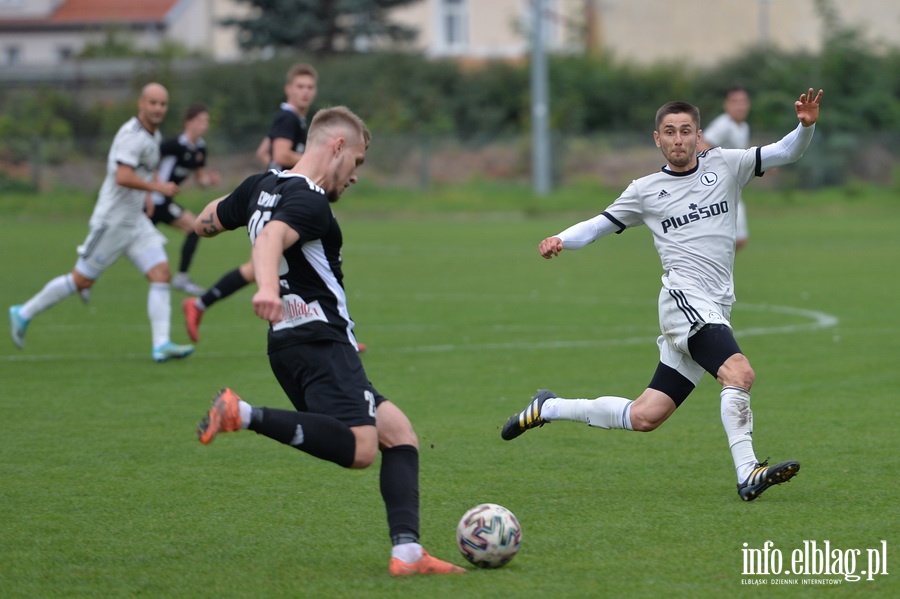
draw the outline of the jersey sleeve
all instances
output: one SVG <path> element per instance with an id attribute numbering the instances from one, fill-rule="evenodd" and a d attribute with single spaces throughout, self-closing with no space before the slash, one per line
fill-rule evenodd
<path id="1" fill-rule="evenodd" d="M 160 153 L 162 157 L 169 156 L 177 156 L 180 152 L 180 145 L 177 138 L 172 138 L 162 142 L 160 145 Z"/>
<path id="2" fill-rule="evenodd" d="M 746 150 L 728 149 L 721 149 L 722 157 L 739 182 L 742 187 L 749 183 L 754 176 L 762 176 L 764 173 L 760 156 L 759 148 L 755 147 Z"/>
<path id="3" fill-rule="evenodd" d="M 638 226 L 643 224 L 643 209 L 639 187 L 637 181 L 633 181 L 619 197 L 611 204 L 607 208 L 602 214 L 606 217 L 619 228 L 619 233 L 626 228 Z"/>
<path id="4" fill-rule="evenodd" d="M 113 150 L 113 156 L 115 163 L 125 165 L 136 169 L 141 163 L 144 146 L 139 135 L 134 132 L 124 132 L 117 141 Z"/>
<path id="5" fill-rule="evenodd" d="M 284 138 L 291 140 L 292 145 L 297 137 L 300 124 L 297 116 L 286 110 L 281 110 L 274 119 L 268 135 L 271 139 Z"/>
<path id="6" fill-rule="evenodd" d="M 267 174 L 263 173 L 254 175 L 246 179 L 230 194 L 217 205 L 216 214 L 223 227 L 227 230 L 233 230 L 247 225 L 249 208 L 253 202 L 258 181 Z"/>

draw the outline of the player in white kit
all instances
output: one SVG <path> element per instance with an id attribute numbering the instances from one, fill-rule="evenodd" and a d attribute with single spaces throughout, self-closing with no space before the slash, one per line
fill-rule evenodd
<path id="1" fill-rule="evenodd" d="M 727 90 L 723 106 L 724 112 L 711 121 L 709 125 L 704 128 L 702 138 L 699 143 L 699 150 L 703 150 L 715 147 L 730 149 L 747 149 L 750 145 L 750 130 L 746 119 L 750 109 L 750 100 L 747 91 L 739 86 L 733 86 Z M 737 210 L 736 237 L 736 248 L 740 249 L 745 246 L 749 238 L 749 230 L 747 222 L 746 211 L 743 200 L 739 199 Z"/>
<path id="2" fill-rule="evenodd" d="M 159 83 L 150 83 L 144 87 L 138 101 L 138 115 L 125 123 L 117 132 L 108 155 L 107 173 L 90 220 L 90 229 L 86 240 L 78 249 L 79 258 L 71 272 L 53 279 L 39 292 L 23 304 L 9 307 L 12 340 L 20 349 L 24 347 L 26 329 L 33 318 L 71 295 L 89 290 L 98 277 L 121 256 L 125 255 L 146 277 L 150 283 L 147 306 L 152 335 L 152 357 L 157 363 L 192 354 L 193 346 L 172 344 L 170 337 L 170 272 L 164 246 L 166 240 L 144 213 L 144 204 L 147 192 L 159 192 L 169 197 L 178 192 L 176 183 L 155 181 L 155 171 L 159 163 L 161 134 L 158 129 L 168 109 L 168 91 Z"/>
<path id="3" fill-rule="evenodd" d="M 548 390 L 539 390 L 525 410 L 511 417 L 502 428 L 502 437 L 508 441 L 528 430 L 556 420 L 580 421 L 599 428 L 652 431 L 668 419 L 693 390 L 706 370 L 721 383 L 721 415 L 737 474 L 739 497 L 750 502 L 771 486 L 788 481 L 800 470 L 798 461 L 786 461 L 771 466 L 757 461 L 752 444 L 752 413 L 750 409 L 750 392 L 755 372 L 735 340 L 729 320 L 734 297 L 733 270 L 735 243 L 736 208 L 743 186 L 770 168 L 795 162 L 803 155 L 813 136 L 823 92 L 810 89 L 794 103 L 800 125 L 777 143 L 743 150 L 716 148 L 697 153 L 701 137 L 699 109 L 685 102 L 668 102 L 657 111 L 654 139 L 668 162 L 660 171 L 634 181 L 604 212 L 539 243 L 540 254 L 549 260 L 565 249 L 579 249 L 604 236 L 643 224 L 650 228 L 664 271 L 659 299 L 659 362 L 648 388 L 635 400 L 607 395 L 593 399 L 561 399 Z"/>

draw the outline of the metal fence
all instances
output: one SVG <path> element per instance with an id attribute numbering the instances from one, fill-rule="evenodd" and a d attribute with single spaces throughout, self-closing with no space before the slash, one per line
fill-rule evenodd
<path id="1" fill-rule="evenodd" d="M 530 137 L 524 136 L 462 141 L 454 138 L 390 134 L 376 131 L 361 175 L 379 185 L 425 188 L 435 184 L 462 182 L 474 179 L 525 182 L 531 181 Z M 830 132 L 820 127 L 807 154 L 800 162 L 765 179 L 762 184 L 770 187 L 797 186 L 812 188 L 861 181 L 884 185 L 893 184 L 900 165 L 900 141 L 893 135 L 855 136 Z M 103 178 L 110 139 L 80 138 L 63 145 L 40 139 L 19 140 L 17 158 L 3 152 L 4 140 L 0 140 L 0 191 L 26 188 L 42 190 L 64 188 L 97 190 Z M 648 133 L 581 137 L 555 137 L 553 144 L 552 160 L 554 186 L 589 178 L 614 188 L 624 187 L 632 180 L 659 168 L 664 161 Z M 224 185 L 235 185 L 246 176 L 262 169 L 253 156 L 260 138 L 237 140 L 210 136 L 207 141 L 210 152 L 210 166 L 225 175 Z M 763 143 L 777 139 L 780 135 L 755 134 L 753 143 Z"/>

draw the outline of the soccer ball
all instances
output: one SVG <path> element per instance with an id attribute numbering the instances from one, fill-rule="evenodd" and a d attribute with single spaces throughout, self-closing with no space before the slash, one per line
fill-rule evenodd
<path id="1" fill-rule="evenodd" d="M 492 503 L 484 503 L 469 509 L 462 517 L 457 527 L 457 545 L 463 556 L 474 565 L 484 568 L 498 568 L 509 562 L 519 550 L 521 539 L 521 527 L 516 517 L 508 508 Z"/>

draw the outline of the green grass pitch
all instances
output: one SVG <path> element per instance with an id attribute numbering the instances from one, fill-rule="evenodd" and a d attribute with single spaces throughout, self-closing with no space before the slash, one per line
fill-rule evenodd
<path id="1" fill-rule="evenodd" d="M 265 354 L 265 324 L 251 313 L 251 287 L 208 312 L 194 356 L 162 365 L 151 362 L 145 281 L 125 260 L 99 279 L 88 306 L 73 297 L 32 321 L 25 351 L 0 342 L 0 506 L 0 595 L 10 598 L 61 597 L 755 597 L 771 591 L 746 582 L 799 579 L 789 596 L 817 596 L 824 592 L 803 579 L 840 580 L 827 591 L 838 596 L 898 596 L 898 360 L 900 356 L 900 240 L 895 195 L 875 191 L 847 198 L 836 192 L 789 197 L 749 196 L 751 241 L 736 261 L 737 296 L 732 322 L 758 376 L 752 393 L 758 457 L 801 461 L 800 475 L 752 503 L 740 502 L 719 413 L 718 386 L 709 376 L 665 425 L 649 435 L 597 429 L 571 423 L 555 423 L 506 443 L 498 429 L 541 386 L 568 397 L 638 396 L 655 369 L 660 266 L 647 230 L 630 231 L 548 262 L 537 256 L 537 241 L 604 207 L 613 197 L 586 198 L 564 215 L 532 198 L 526 211 L 506 211 L 508 201 L 486 194 L 480 204 L 492 212 L 375 214 L 378 200 L 363 188 L 348 193 L 335 208 L 344 226 L 346 285 L 368 373 L 378 389 L 402 407 L 414 422 L 421 445 L 422 542 L 431 553 L 464 566 L 453 535 L 464 510 L 483 501 L 508 506 L 524 527 L 521 552 L 507 567 L 458 576 L 394 580 L 388 574 L 389 545 L 376 468 L 349 472 L 247 432 L 222 436 L 208 447 L 196 442 L 195 427 L 219 386 L 230 386 L 253 404 L 290 407 L 269 369 Z M 20 303 L 74 264 L 76 247 L 87 233 L 87 216 L 4 215 L 0 207 L 0 308 Z M 792 552 L 808 541 L 861 552 L 855 571 L 866 569 L 866 549 L 887 546 L 887 574 L 851 583 L 840 576 L 746 576 L 743 548 L 762 548 L 767 540 L 783 553 L 787 570 Z M 192 273 L 201 284 L 210 284 L 249 255 L 244 232 L 201 241 Z M 179 293 L 173 292 L 173 339 L 185 343 Z M 170 231 L 170 260 L 176 265 L 181 238 Z"/>

